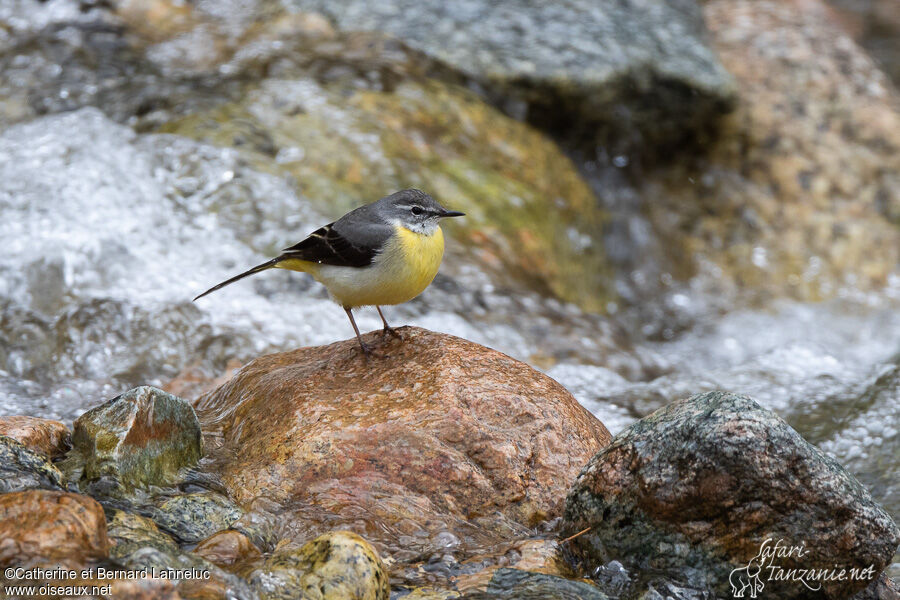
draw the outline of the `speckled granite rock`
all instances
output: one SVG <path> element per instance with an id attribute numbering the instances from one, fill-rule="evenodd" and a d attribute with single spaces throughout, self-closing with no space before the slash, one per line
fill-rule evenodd
<path id="1" fill-rule="evenodd" d="M 0 493 L 13 492 L 36 488 L 63 490 L 65 480 L 62 474 L 50 461 L 44 454 L 40 454 L 28 448 L 18 441 L 0 434 Z"/>
<path id="2" fill-rule="evenodd" d="M 44 490 L 28 490 L 26 491 L 0 494 L 0 567 L 40 565 L 44 566 L 67 565 L 73 567 L 85 565 L 96 559 L 105 558 L 109 552 L 106 523 L 102 507 L 94 500 L 86 496 L 72 493 Z"/>
<path id="3" fill-rule="evenodd" d="M 84 460 L 83 479 L 91 480 L 108 475 L 118 482 L 134 485 L 161 484 L 170 482 L 181 468 L 195 464 L 201 456 L 201 436 L 199 423 L 192 407 L 184 400 L 152 387 L 142 386 L 121 395 L 83 414 L 74 422 L 73 448 Z"/>
<path id="4" fill-rule="evenodd" d="M 884 573 L 883 573 L 864 590 L 854 595 L 851 600 L 897 600 L 900 596 L 900 587 L 897 586 L 896 582 Z"/>
<path id="5" fill-rule="evenodd" d="M 197 542 L 219 531 L 225 530 L 241 517 L 243 513 L 240 508 L 223 495 L 209 491 L 175 495 L 155 501 L 152 506 L 144 506 L 143 510 L 163 529 L 170 532 L 183 542 Z"/>
<path id="6" fill-rule="evenodd" d="M 33 451 L 41 453 L 52 459 L 65 453 L 71 445 L 71 437 L 68 427 L 60 421 L 27 416 L 12 416 L 0 417 L 0 435 L 10 437 L 18 441 Z"/>
<path id="7" fill-rule="evenodd" d="M 591 526 L 591 530 L 570 542 L 573 553 L 589 571 L 615 558 L 631 569 L 650 570 L 724 595 L 729 593 L 729 574 L 755 560 L 764 564 L 767 574 L 771 568 L 824 569 L 842 568 L 872 569 L 868 579 L 820 582 L 827 598 L 843 598 L 866 587 L 891 559 L 900 541 L 900 530 L 863 487 L 837 463 L 804 440 L 775 414 L 762 408 L 747 397 L 714 391 L 676 402 L 635 423 L 620 434 L 583 469 L 568 495 L 563 531 L 574 533 Z M 780 598 L 805 598 L 808 591 L 801 582 L 765 579 L 765 591 Z M 761 548 L 774 548 L 779 539 L 782 546 L 800 548 L 790 556 L 767 556 Z"/>
<path id="8" fill-rule="evenodd" d="M 610 439 L 607 430 L 559 384 L 525 364 L 493 350 L 453 336 L 407 327 L 400 329 L 404 340 L 382 339 L 379 332 L 365 338 L 388 357 L 366 362 L 359 354 L 355 340 L 260 357 L 241 369 L 231 381 L 196 402 L 207 432 L 222 435 L 223 445 L 209 452 L 209 468 L 220 477 L 230 496 L 247 511 L 259 497 L 284 508 L 278 513 L 311 528 L 364 527 L 369 542 L 396 546 L 398 536 L 404 536 L 401 551 L 414 555 L 432 547 L 432 537 L 442 533 L 466 539 L 476 523 L 493 543 L 520 537 L 505 520 L 531 527 L 561 514 L 564 493 L 582 465 Z"/>
<path id="9" fill-rule="evenodd" d="M 875 62 L 834 22 L 828 8 L 819 0 L 712 0 L 702 4 L 714 48 L 736 80 L 741 101 L 723 125 L 717 142 L 702 155 L 686 157 L 670 169 L 641 176 L 643 205 L 664 251 L 653 259 L 670 271 L 699 277 L 713 294 L 761 302 L 784 296 L 815 301 L 836 296 L 842 289 L 873 291 L 886 285 L 900 262 L 900 96 Z"/>
<path id="10" fill-rule="evenodd" d="M 308 542 L 298 549 L 275 551 L 252 577 L 251 581 L 263 600 L 388 600 L 390 593 L 387 572 L 377 552 L 361 537 L 351 532 L 337 531 L 322 535 Z"/>
<path id="11" fill-rule="evenodd" d="M 486 0 L 450 4 L 432 1 L 396 0 L 372 2 L 354 1 L 337 4 L 320 0 L 290 0 L 288 5 L 299 10 L 320 12 L 328 16 L 340 31 L 384 31 L 467 78 L 477 81 L 488 93 L 501 94 L 512 112 L 524 112 L 534 122 L 544 125 L 573 127 L 597 140 L 597 131 L 603 129 L 602 143 L 622 142 L 623 134 L 636 137 L 628 141 L 633 151 L 658 151 L 657 145 L 676 142 L 692 130 L 703 127 L 733 104 L 734 92 L 732 80 L 707 44 L 700 8 L 691 0 L 668 2 L 638 0 L 629 2 L 574 0 L 561 4 L 521 0 L 497 3 Z"/>

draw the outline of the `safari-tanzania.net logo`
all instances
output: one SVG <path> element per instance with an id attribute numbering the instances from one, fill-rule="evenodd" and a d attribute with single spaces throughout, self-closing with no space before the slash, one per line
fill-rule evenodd
<path id="1" fill-rule="evenodd" d="M 734 569 L 730 574 L 729 581 L 734 598 L 757 598 L 766 586 L 766 582 L 778 581 L 795 582 L 813 591 L 821 590 L 823 582 L 836 581 L 861 580 L 871 581 L 875 577 L 874 564 L 864 568 L 806 568 L 784 567 L 779 564 L 779 559 L 791 559 L 795 563 L 800 562 L 809 552 L 802 544 L 798 546 L 787 546 L 782 539 L 773 542 L 772 538 L 767 538 L 762 543 L 758 554 L 744 567 Z"/>

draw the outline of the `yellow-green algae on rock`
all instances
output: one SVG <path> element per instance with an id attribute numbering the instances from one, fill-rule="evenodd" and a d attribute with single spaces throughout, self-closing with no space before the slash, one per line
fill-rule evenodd
<path id="1" fill-rule="evenodd" d="M 201 455 L 201 438 L 199 422 L 191 406 L 184 400 L 151 386 L 140 386 L 84 413 L 74 423 L 73 445 L 75 453 L 84 461 L 83 477 L 89 480 L 111 475 L 120 483 L 130 485 L 145 485 L 169 483 L 181 468 L 196 464 Z"/>
<path id="2" fill-rule="evenodd" d="M 360 536 L 348 531 L 334 531 L 320 536 L 306 543 L 300 549 L 276 551 L 253 576 L 252 582 L 262 598 L 266 600 L 388 600 L 390 593 L 388 578 L 384 565 L 374 548 Z"/>
<path id="3" fill-rule="evenodd" d="M 301 193 L 333 218 L 364 202 L 372 201 L 394 190 L 411 186 L 425 189 L 445 205 L 468 213 L 466 218 L 446 228 L 457 244 L 448 244 L 448 252 L 473 254 L 504 283 L 520 282 L 591 310 L 602 310 L 611 296 L 610 275 L 600 239 L 606 216 L 570 160 L 549 139 L 527 125 L 514 121 L 462 88 L 434 81 L 406 80 L 390 92 L 359 89 L 335 84 L 321 85 L 311 80 L 267 80 L 238 103 L 231 103 L 166 124 L 160 130 L 238 149 L 256 168 L 292 175 Z"/>

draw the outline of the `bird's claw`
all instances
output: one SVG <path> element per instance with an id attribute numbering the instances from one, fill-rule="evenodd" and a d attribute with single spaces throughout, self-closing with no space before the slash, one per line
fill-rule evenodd
<path id="1" fill-rule="evenodd" d="M 367 360 L 371 357 L 380 358 L 389 358 L 389 356 L 375 351 L 372 345 L 361 342 L 360 341 L 359 346 L 364 358 Z"/>
<path id="2" fill-rule="evenodd" d="M 385 336 L 390 335 L 395 338 L 402 341 L 403 337 L 397 330 L 388 326 L 384 326 L 382 333 L 382 338 L 387 337 Z"/>

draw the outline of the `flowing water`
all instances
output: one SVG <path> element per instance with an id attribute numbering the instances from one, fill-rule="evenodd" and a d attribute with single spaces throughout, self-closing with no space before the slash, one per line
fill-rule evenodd
<path id="1" fill-rule="evenodd" d="M 353 333 L 341 309 L 329 301 L 323 289 L 304 275 L 268 271 L 194 303 L 190 299 L 215 283 L 266 258 L 336 216 L 319 213 L 289 179 L 254 169 L 236 151 L 170 135 L 141 134 L 92 107 L 35 118 L 0 131 L 0 414 L 26 414 L 71 421 L 86 409 L 137 384 L 163 385 L 189 367 L 215 378 L 235 361 L 243 363 L 260 354 L 348 338 Z M 646 333 L 660 330 L 660 323 L 648 323 L 645 332 L 627 312 L 603 318 L 539 295 L 505 291 L 475 264 L 450 266 L 418 300 L 386 311 L 392 324 L 412 324 L 465 337 L 534 364 L 562 383 L 615 434 L 638 418 L 678 398 L 716 388 L 745 393 L 781 415 L 803 435 L 845 464 L 896 518 L 900 512 L 900 276 L 877 294 L 846 293 L 834 300 L 814 305 L 785 301 L 763 309 L 721 310 L 721 304 L 699 292 L 674 292 L 666 301 L 687 324 L 663 341 Z M 356 319 L 363 331 L 381 327 L 376 311 L 363 308 Z"/>

